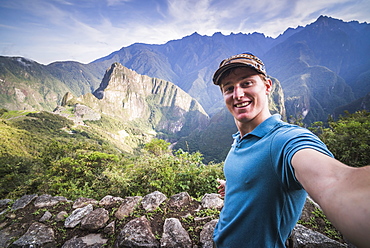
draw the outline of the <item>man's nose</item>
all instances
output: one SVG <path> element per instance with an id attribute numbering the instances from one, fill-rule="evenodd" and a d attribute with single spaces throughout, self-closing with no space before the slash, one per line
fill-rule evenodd
<path id="1" fill-rule="evenodd" d="M 234 90 L 234 98 L 237 99 L 241 99 L 244 95 L 244 90 L 240 87 L 235 87 Z"/>

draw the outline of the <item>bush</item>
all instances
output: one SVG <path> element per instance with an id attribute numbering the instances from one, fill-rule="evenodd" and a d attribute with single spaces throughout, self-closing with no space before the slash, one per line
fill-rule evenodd
<path id="1" fill-rule="evenodd" d="M 314 132 L 319 135 L 320 139 L 325 143 L 337 159 L 346 164 L 351 166 L 358 167 L 364 166 L 370 164 L 370 113 L 365 111 L 360 111 L 353 114 L 346 113 L 346 115 L 341 117 L 338 121 L 329 120 L 327 128 L 322 122 L 317 122 L 312 125 L 310 129 Z"/>
<path id="2" fill-rule="evenodd" d="M 8 110 L 3 108 L 0 108 L 0 115 L 1 117 L 4 113 L 8 112 Z"/>
<path id="3" fill-rule="evenodd" d="M 124 169 L 121 173 L 127 176 L 126 183 L 128 184 L 127 195 L 145 195 L 154 191 L 159 191 L 169 196 L 185 191 L 194 197 L 198 197 L 208 193 L 215 192 L 217 185 L 216 179 L 223 177 L 222 164 L 214 164 L 206 165 L 201 162 L 202 156 L 199 152 L 191 154 L 178 150 L 175 155 L 166 153 L 161 155 L 157 155 L 149 153 L 145 153 L 139 157 Z"/>
<path id="4" fill-rule="evenodd" d="M 103 173 L 105 167 L 118 162 L 118 158 L 117 155 L 103 153 L 101 152 L 94 151 L 86 153 L 78 154 L 73 157 L 64 157 L 52 162 L 46 171 L 45 176 L 48 179 L 38 186 L 38 191 L 54 195 L 61 195 L 71 199 L 75 199 L 79 197 L 87 197 L 98 198 L 111 193 L 107 191 L 108 178 Z"/>
<path id="5" fill-rule="evenodd" d="M 9 186 L 4 188 L 0 193 L 9 197 L 19 197 L 25 194 L 36 193 L 40 194 L 61 195 L 73 200 L 79 197 L 87 197 L 100 199 L 108 194 L 123 197 L 128 196 L 145 195 L 155 191 L 159 191 L 169 196 L 185 191 L 194 197 L 198 197 L 217 191 L 217 185 L 216 178 L 223 178 L 222 164 L 212 164 L 206 165 L 202 163 L 203 156 L 198 152 L 192 154 L 179 150 L 174 155 L 168 147 L 169 143 L 162 140 L 152 139 L 137 156 L 127 157 L 123 155 L 111 154 L 99 151 L 102 147 L 85 142 L 74 144 L 52 140 L 40 153 L 39 158 L 28 161 L 21 161 L 17 164 L 13 164 L 15 158 L 9 158 L 7 165 L 2 167 L 0 172 L 8 175 L 2 178 Z"/>

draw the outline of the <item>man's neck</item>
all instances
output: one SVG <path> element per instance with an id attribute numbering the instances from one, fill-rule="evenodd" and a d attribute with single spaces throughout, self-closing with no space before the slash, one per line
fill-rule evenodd
<path id="1" fill-rule="evenodd" d="M 253 119 L 247 122 L 241 122 L 237 120 L 235 120 L 236 125 L 241 136 L 242 137 L 246 134 L 251 132 L 260 124 L 271 116 L 271 113 L 269 112 L 265 114 L 260 116 L 257 116 Z"/>

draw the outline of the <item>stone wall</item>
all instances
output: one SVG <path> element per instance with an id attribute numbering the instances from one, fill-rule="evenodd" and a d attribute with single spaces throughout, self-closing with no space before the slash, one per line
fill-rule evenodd
<path id="1" fill-rule="evenodd" d="M 177 194 L 168 198 L 160 192 L 154 192 L 143 197 L 139 196 L 122 198 L 108 195 L 99 201 L 87 198 L 80 198 L 73 202 L 64 197 L 45 195 L 26 195 L 14 201 L 7 199 L 0 201 L 0 247 L 61 247 L 65 248 L 106 247 L 212 247 L 212 235 L 215 224 L 216 225 L 219 212 L 223 205 L 223 200 L 216 194 L 206 194 L 200 202 L 192 198 L 185 192 Z M 346 245 L 332 240 L 321 234 L 308 229 L 300 225 L 296 225 L 291 243 L 292 247 L 346 247 Z"/>

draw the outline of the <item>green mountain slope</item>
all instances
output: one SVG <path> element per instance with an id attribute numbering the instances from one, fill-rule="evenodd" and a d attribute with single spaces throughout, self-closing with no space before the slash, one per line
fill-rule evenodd
<path id="1" fill-rule="evenodd" d="M 54 77 L 45 69 L 46 67 L 33 61 L 22 58 L 16 58 L 0 57 L 0 79 L 1 83 L 0 92 L 0 106 L 10 110 L 19 110 L 23 109 L 30 110 L 51 110 L 56 107 L 56 102 L 60 100 L 65 92 L 70 90 L 69 88 Z"/>
<path id="2" fill-rule="evenodd" d="M 79 95 L 91 92 L 97 88 L 103 75 L 95 71 L 95 65 L 85 65 L 75 62 L 58 62 L 45 66 L 34 61 L 19 57 L 8 57 L 0 56 L 0 106 L 10 110 L 42 110 L 51 111 L 58 105 L 66 92 L 71 92 L 76 95 Z"/>

